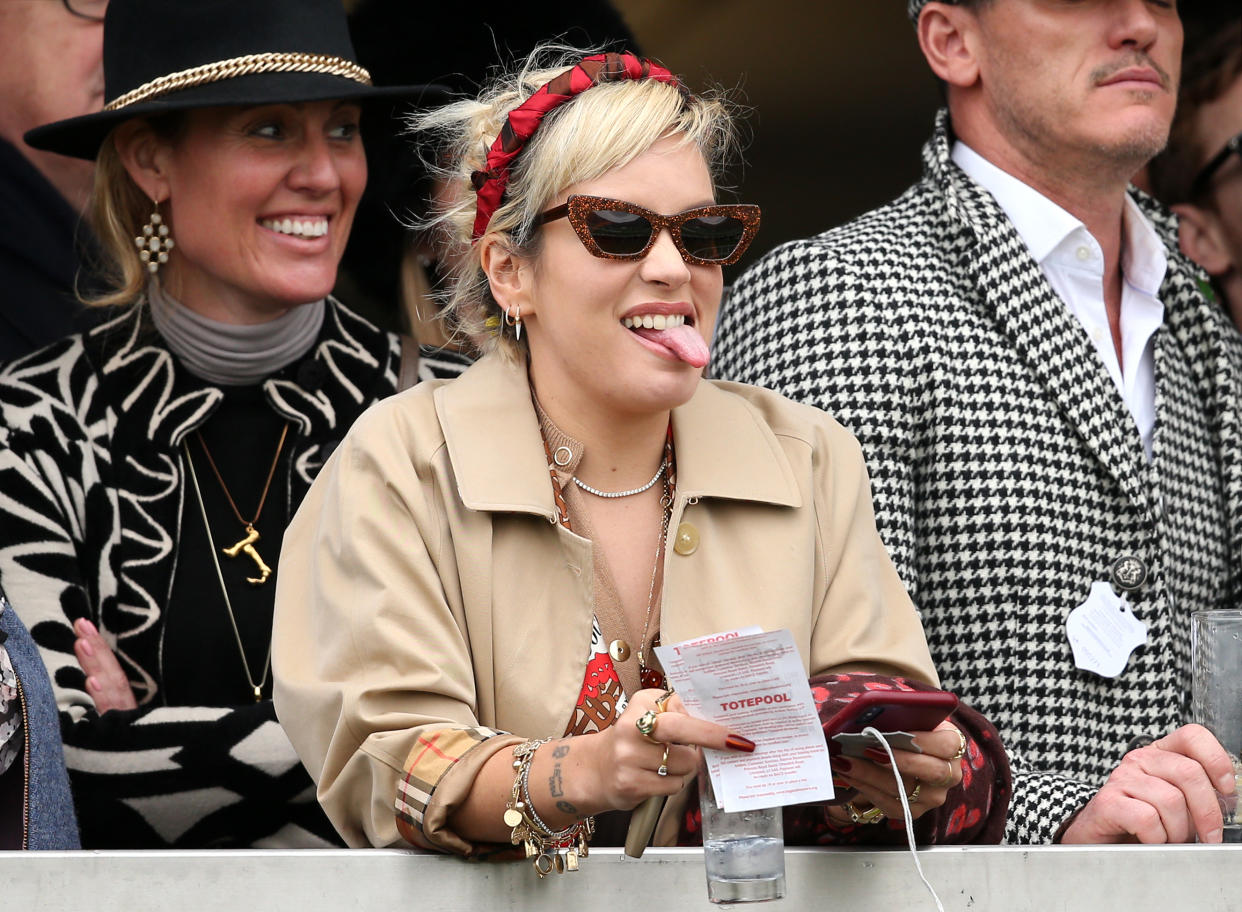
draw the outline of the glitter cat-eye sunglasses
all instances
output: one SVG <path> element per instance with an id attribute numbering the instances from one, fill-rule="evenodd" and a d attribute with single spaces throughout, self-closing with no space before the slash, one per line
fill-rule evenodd
<path id="1" fill-rule="evenodd" d="M 684 261 L 693 265 L 731 265 L 739 260 L 753 239 L 760 225 L 760 209 L 757 205 L 742 204 L 699 207 L 666 216 L 629 202 L 595 196 L 571 195 L 566 203 L 546 211 L 537 219 L 540 225 L 566 216 L 585 248 L 595 256 L 608 259 L 635 260 L 643 257 L 653 248 L 660 231 L 667 229 Z"/>

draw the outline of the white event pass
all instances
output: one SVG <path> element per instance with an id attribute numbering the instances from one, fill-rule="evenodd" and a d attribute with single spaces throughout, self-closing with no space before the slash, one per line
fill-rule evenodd
<path id="1" fill-rule="evenodd" d="M 799 653 L 789 630 L 765 632 L 749 627 L 655 649 L 668 679 L 677 689 L 690 715 L 711 720 L 757 742 L 755 753 L 708 750 L 704 751 L 713 786 L 724 811 L 742 811 L 831 799 L 833 794 L 827 745 Z"/>
<path id="2" fill-rule="evenodd" d="M 1080 669 L 1111 678 L 1120 674 L 1125 667 L 1133 650 L 1146 642 L 1148 630 L 1146 623 L 1136 617 L 1125 599 L 1117 595 L 1108 581 L 1094 582 L 1086 600 L 1071 611 L 1066 621 L 1066 629 L 1076 665 Z"/>

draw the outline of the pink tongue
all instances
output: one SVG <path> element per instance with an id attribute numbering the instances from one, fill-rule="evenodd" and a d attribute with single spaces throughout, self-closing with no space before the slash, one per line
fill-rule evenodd
<path id="1" fill-rule="evenodd" d="M 678 327 L 661 330 L 638 328 L 632 330 L 649 340 L 662 345 L 673 352 L 680 359 L 696 368 L 702 367 L 707 363 L 709 355 L 706 343 L 695 327 L 688 324 L 684 324 Z"/>

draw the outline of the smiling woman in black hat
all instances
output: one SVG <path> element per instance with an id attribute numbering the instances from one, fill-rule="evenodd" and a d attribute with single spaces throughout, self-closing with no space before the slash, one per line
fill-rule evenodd
<path id="1" fill-rule="evenodd" d="M 422 87 L 376 88 L 354 57 L 340 0 L 111 0 L 105 24 L 106 107 L 99 113 L 41 127 L 27 135 L 31 146 L 98 161 L 93 217 L 115 273 L 114 288 L 98 303 L 113 308 L 100 327 L 13 362 L 0 375 L 0 490 L 7 518 L 0 531 L 0 573 L 53 674 L 85 847 L 323 846 L 337 839 L 315 802 L 310 782 L 276 720 L 270 699 L 271 616 L 283 530 L 320 467 L 358 413 L 395 390 L 411 366 L 397 337 L 379 331 L 329 296 L 367 173 L 358 127 L 363 104 L 379 96 L 417 97 Z"/>

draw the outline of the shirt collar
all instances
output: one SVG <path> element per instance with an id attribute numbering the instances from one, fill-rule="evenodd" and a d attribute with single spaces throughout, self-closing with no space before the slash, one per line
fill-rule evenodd
<path id="1" fill-rule="evenodd" d="M 959 140 L 953 144 L 951 155 L 953 160 L 968 176 L 991 194 L 1011 222 L 1037 263 L 1042 263 L 1074 231 L 1084 227 L 1081 221 L 1033 188 L 998 167 Z"/>
<path id="2" fill-rule="evenodd" d="M 1141 292 L 1155 299 L 1158 295 L 1168 269 L 1168 254 L 1160 237 L 1151 221 L 1132 197 L 1127 193 L 1123 211 L 1123 228 L 1127 237 L 1123 252 L 1122 270 L 1127 282 Z"/>
<path id="3" fill-rule="evenodd" d="M 981 156 L 962 141 L 958 140 L 952 146 L 951 158 L 968 176 L 991 194 L 1011 222 L 1036 262 L 1043 264 L 1076 230 L 1086 232 L 1085 225 L 1073 215 L 1028 185 Z M 1157 297 L 1167 269 L 1167 252 L 1154 226 L 1131 196 L 1127 193 L 1124 198 L 1122 271 L 1128 283 L 1145 294 Z"/>

